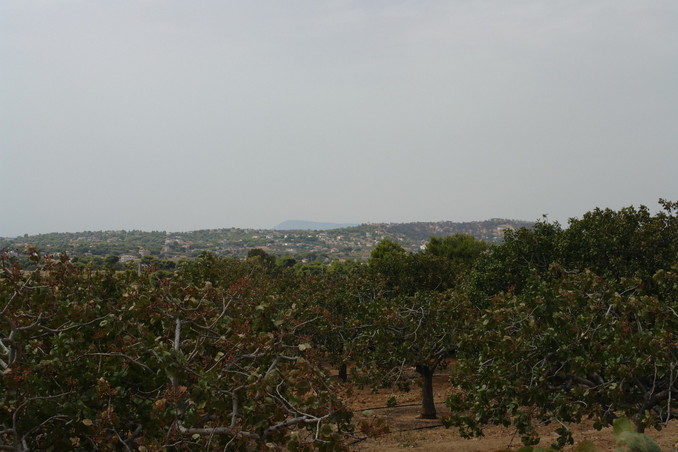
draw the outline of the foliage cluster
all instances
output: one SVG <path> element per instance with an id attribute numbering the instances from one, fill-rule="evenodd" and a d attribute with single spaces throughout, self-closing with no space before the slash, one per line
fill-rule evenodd
<path id="1" fill-rule="evenodd" d="M 612 424 L 619 415 L 629 418 L 641 433 L 648 427 L 660 428 L 678 414 L 678 203 L 662 201 L 662 211 L 652 215 L 646 207 L 593 211 L 570 221 L 568 229 L 547 221 L 506 233 L 504 243 L 489 245 L 465 234 L 431 238 L 423 249 L 411 252 L 397 239 L 381 239 L 366 262 L 304 263 L 290 257 L 277 258 L 263 249 L 251 249 L 243 260 L 203 253 L 197 259 L 168 263 L 147 255 L 145 266 L 123 267 L 112 261 L 97 270 L 63 256 L 42 256 L 35 248 L 27 251 L 35 269 L 22 269 L 16 257 L 4 252 L 0 282 L 0 450 L 103 448 L 131 450 L 259 449 L 340 450 L 349 436 L 380 430 L 369 425 L 355 427 L 325 369 L 330 365 L 338 368 L 341 379 L 377 387 L 394 384 L 409 390 L 408 369 L 417 372 L 422 390 L 422 418 L 436 418 L 431 379 L 437 370 L 453 361 L 452 390 L 447 402 L 452 414 L 442 421 L 467 436 L 481 435 L 487 424 L 514 425 L 526 445 L 538 444 L 537 424 L 552 424 L 559 435 L 554 448 L 574 442 L 566 423 L 592 418 L 598 427 Z"/>
<path id="2" fill-rule="evenodd" d="M 629 417 L 642 433 L 646 427 L 660 428 L 678 414 L 675 402 L 678 391 L 678 232 L 677 203 L 661 201 L 663 210 L 653 216 L 646 207 L 626 208 L 617 211 L 597 209 L 571 221 L 568 229 L 563 229 L 556 223 L 541 222 L 533 229 L 508 233 L 505 242 L 478 260 L 476 270 L 468 280 L 467 294 L 477 313 L 458 338 L 458 364 L 452 379 L 454 388 L 448 402 L 453 414 L 447 421 L 466 435 L 479 435 L 486 424 L 515 425 L 526 444 L 535 444 L 539 439 L 535 432 L 535 423 L 556 423 L 559 436 L 556 447 L 574 441 L 564 423 L 593 417 L 598 427 L 610 425 L 619 414 Z"/>
<path id="3" fill-rule="evenodd" d="M 318 365 L 306 358 L 310 346 L 305 337 L 296 333 L 301 324 L 293 305 L 281 305 L 275 281 L 251 263 L 206 256 L 192 262 L 185 262 L 170 279 L 158 278 L 149 270 L 142 272 L 92 271 L 74 266 L 66 256 L 44 258 L 35 250 L 29 251 L 39 268 L 31 272 L 22 271 L 7 255 L 3 255 L 0 302 L 0 369 L 3 378 L 0 396 L 0 449 L 14 451 L 88 449 L 161 450 L 167 448 L 178 450 L 212 449 L 253 450 L 285 445 L 290 450 L 337 450 L 343 433 L 350 432 L 349 417 Z"/>

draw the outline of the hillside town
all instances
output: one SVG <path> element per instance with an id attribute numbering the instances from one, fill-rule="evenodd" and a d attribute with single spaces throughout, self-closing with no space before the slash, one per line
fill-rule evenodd
<path id="1" fill-rule="evenodd" d="M 213 253 L 222 256 L 245 257 L 250 250 L 257 248 L 276 256 L 290 256 L 305 262 L 329 262 L 337 260 L 365 260 L 375 245 L 386 237 L 398 242 L 408 251 L 419 251 L 431 237 L 464 233 L 489 243 L 500 243 L 506 230 L 533 226 L 532 222 L 502 219 L 492 219 L 484 221 L 461 222 L 370 223 L 352 227 L 324 230 L 239 229 L 235 228 L 201 230 L 189 232 L 144 231 L 88 231 L 77 233 L 53 233 L 0 239 L 0 248 L 19 254 L 28 246 L 34 246 L 45 253 L 65 253 L 72 257 L 99 257 L 116 256 L 121 263 L 134 261 L 149 257 L 169 260 L 196 257 L 205 252 Z"/>

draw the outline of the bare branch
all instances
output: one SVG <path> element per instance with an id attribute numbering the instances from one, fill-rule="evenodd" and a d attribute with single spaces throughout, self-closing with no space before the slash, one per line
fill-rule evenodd
<path id="1" fill-rule="evenodd" d="M 62 415 L 55 415 L 50 417 L 24 434 L 22 438 L 25 440 L 26 438 L 38 430 L 45 425 L 55 420 L 67 421 L 70 419 L 66 416 Z"/>
<path id="2" fill-rule="evenodd" d="M 319 423 L 323 420 L 329 417 L 332 414 L 328 414 L 321 417 L 317 417 L 308 415 L 304 415 L 289 419 L 285 421 L 270 427 L 264 430 L 263 436 L 266 437 L 272 433 L 282 428 L 302 423 L 307 424 L 315 423 Z"/>
<path id="3" fill-rule="evenodd" d="M 598 385 L 590 380 L 575 375 L 567 374 L 563 372 L 559 372 L 555 375 L 561 378 L 568 379 L 592 388 L 598 386 Z"/>
<path id="4" fill-rule="evenodd" d="M 141 367 L 150 372 L 154 372 L 150 367 L 135 359 L 128 355 L 121 353 L 116 353 L 110 352 L 112 353 L 98 352 L 92 352 L 90 353 L 86 353 L 81 355 L 70 361 L 76 361 L 83 357 L 88 356 L 113 357 L 120 357 L 125 359 Z"/>
<path id="5" fill-rule="evenodd" d="M 196 434 L 203 436 L 222 435 L 227 435 L 240 436 L 257 440 L 261 439 L 261 436 L 255 433 L 239 430 L 229 427 L 196 428 L 186 428 L 181 420 L 177 420 L 176 425 L 179 433 L 191 435 Z"/>
<path id="6" fill-rule="evenodd" d="M 106 318 L 106 316 L 102 316 L 94 319 L 88 322 L 83 323 L 75 324 L 65 327 L 63 325 L 56 328 L 50 328 L 46 326 L 42 325 L 37 325 L 38 328 L 54 333 L 61 333 L 73 329 L 79 328 L 90 325 L 93 323 L 100 321 Z"/>

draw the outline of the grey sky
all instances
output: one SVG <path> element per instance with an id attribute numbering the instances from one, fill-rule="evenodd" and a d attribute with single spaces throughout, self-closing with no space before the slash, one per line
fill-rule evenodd
<path id="1" fill-rule="evenodd" d="M 345 222 L 462 221 L 500 217 L 534 220 L 545 214 L 561 222 L 595 208 L 644 204 L 654 209 L 659 197 L 678 200 L 678 3 L 674 0 L 535 0 L 375 1 L 313 0 L 228 1 L 130 0 L 4 0 L 0 5 L 0 236 L 99 229 L 188 230 L 225 227 L 270 227 L 287 219 Z"/>

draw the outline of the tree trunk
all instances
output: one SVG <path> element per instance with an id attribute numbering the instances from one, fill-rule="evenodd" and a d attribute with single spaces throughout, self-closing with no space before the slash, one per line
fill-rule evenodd
<path id="1" fill-rule="evenodd" d="M 425 365 L 417 365 L 416 370 L 422 377 L 423 381 L 422 388 L 422 406 L 421 419 L 437 419 L 437 414 L 433 394 L 433 369 Z"/>
<path id="2" fill-rule="evenodd" d="M 645 423 L 641 421 L 642 418 L 644 413 L 639 413 L 631 419 L 638 433 L 644 433 L 646 425 Z"/>
<path id="3" fill-rule="evenodd" d="M 347 367 L 346 363 L 342 363 L 339 368 L 338 372 L 338 376 L 342 382 L 347 382 L 348 379 L 347 368 Z"/>

